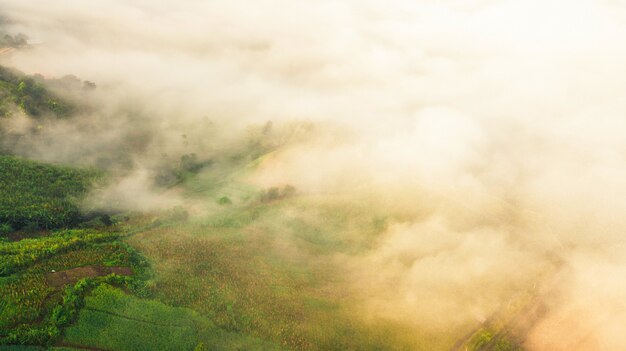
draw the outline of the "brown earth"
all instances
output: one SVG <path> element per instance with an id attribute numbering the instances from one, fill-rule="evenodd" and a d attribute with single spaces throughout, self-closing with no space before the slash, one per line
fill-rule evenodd
<path id="1" fill-rule="evenodd" d="M 23 239 L 37 238 L 46 236 L 50 235 L 51 232 L 46 230 L 41 230 L 32 232 L 26 231 L 16 231 L 6 234 L 5 237 L 10 241 L 19 241 Z"/>
<path id="2" fill-rule="evenodd" d="M 11 52 L 15 51 L 15 49 L 11 47 L 3 47 L 1 48 L 0 49 L 0 55 L 7 54 L 11 53 Z"/>
<path id="3" fill-rule="evenodd" d="M 87 346 L 76 344 L 64 342 L 57 342 L 55 345 L 59 347 L 65 347 L 73 349 L 87 350 L 94 351 L 107 351 L 107 350 L 89 346 Z"/>
<path id="4" fill-rule="evenodd" d="M 68 284 L 72 284 L 83 278 L 92 277 L 105 276 L 114 273 L 118 275 L 122 275 L 129 276 L 134 274 L 130 267 L 116 266 L 109 267 L 100 265 L 90 265 L 57 272 L 49 272 L 46 276 L 46 280 L 51 287 L 60 288 Z"/>

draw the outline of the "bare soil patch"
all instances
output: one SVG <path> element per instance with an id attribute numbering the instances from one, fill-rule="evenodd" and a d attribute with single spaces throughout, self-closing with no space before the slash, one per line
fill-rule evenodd
<path id="1" fill-rule="evenodd" d="M 106 350 L 89 346 L 82 345 L 64 342 L 59 342 L 55 345 L 61 347 L 67 347 L 75 349 L 87 350 L 94 351 L 108 351 Z"/>
<path id="2" fill-rule="evenodd" d="M 32 232 L 26 231 L 17 231 L 9 233 L 5 235 L 9 241 L 19 241 L 23 239 L 39 238 L 40 237 L 48 236 L 52 233 L 51 232 L 46 230 L 40 230 Z"/>
<path id="3" fill-rule="evenodd" d="M 118 275 L 122 275 L 129 276 L 134 274 L 130 267 L 116 266 L 111 267 L 99 265 L 90 265 L 57 272 L 49 272 L 46 276 L 47 281 L 50 286 L 56 288 L 61 288 L 68 284 L 72 284 L 83 278 L 92 277 L 105 276 L 114 273 Z"/>

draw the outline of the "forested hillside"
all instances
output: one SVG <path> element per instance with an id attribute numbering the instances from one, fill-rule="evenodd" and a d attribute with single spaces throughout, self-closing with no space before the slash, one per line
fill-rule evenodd
<path id="1" fill-rule="evenodd" d="M 43 117 L 47 116 L 66 117 L 71 113 L 72 108 L 70 105 L 51 93 L 32 77 L 27 77 L 22 74 L 13 71 L 5 67 L 0 66 L 0 117 L 9 117 L 20 110 L 32 117 Z"/>

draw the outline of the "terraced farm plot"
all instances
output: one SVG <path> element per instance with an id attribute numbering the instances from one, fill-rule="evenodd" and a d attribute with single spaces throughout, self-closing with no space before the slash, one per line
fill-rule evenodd
<path id="1" fill-rule="evenodd" d="M 70 251 L 84 248 L 95 244 L 112 241 L 118 238 L 118 234 L 111 232 L 103 232 L 80 230 L 71 230 L 53 233 L 50 235 L 34 239 L 24 239 L 17 242 L 8 242 L 0 243 L 0 252 L 2 256 L 0 259 L 0 276 L 10 275 L 45 259 L 57 255 Z"/>
<path id="2" fill-rule="evenodd" d="M 65 287 L 73 285 L 78 279 L 91 277 L 111 273 L 113 269 L 105 266 L 134 267 L 139 273 L 143 268 L 139 266 L 134 251 L 127 246 L 118 242 L 93 243 L 85 242 L 80 246 L 67 250 L 39 256 L 36 255 L 39 245 L 34 245 L 33 240 L 37 241 L 42 239 L 30 239 L 13 243 L 1 243 L 0 247 L 4 247 L 5 252 L 2 259 L 10 263 L 14 261 L 6 251 L 17 252 L 24 249 L 29 259 L 28 264 L 20 265 L 18 271 L 0 278 L 0 337 L 10 335 L 19 327 L 25 331 L 29 328 L 38 328 L 44 326 L 56 307 L 63 304 Z M 102 266 L 101 272 L 81 276 L 77 275 L 72 280 L 51 282 L 49 278 L 53 271 L 60 273 L 69 270 L 90 265 Z M 80 236 L 83 231 L 73 231 L 74 235 Z M 64 235 L 59 238 L 68 239 Z"/>
<path id="3" fill-rule="evenodd" d="M 109 267 L 100 265 L 89 265 L 74 268 L 62 271 L 52 271 L 46 275 L 46 280 L 51 287 L 60 288 L 66 285 L 73 284 L 79 281 L 80 279 L 93 277 L 106 276 L 112 274 L 123 276 L 132 276 L 133 272 L 130 267 L 118 266 Z"/>

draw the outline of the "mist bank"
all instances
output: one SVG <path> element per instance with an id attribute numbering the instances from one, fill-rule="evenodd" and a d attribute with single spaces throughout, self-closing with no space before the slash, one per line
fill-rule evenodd
<path id="1" fill-rule="evenodd" d="M 624 277 L 626 186 L 626 128 L 625 71 L 626 7 L 611 1 L 467 1 L 341 1 L 292 2 L 276 0 L 245 3 L 238 1 L 142 1 L 68 1 L 62 5 L 39 1 L 0 0 L 5 26 L 10 33 L 25 33 L 36 45 L 0 57 L 0 63 L 52 78 L 72 74 L 99 86 L 89 99 L 95 107 L 79 123 L 58 121 L 45 126 L 48 142 L 29 144 L 22 153 L 46 160 L 93 160 L 110 154 L 110 145 L 134 144 L 133 169 L 151 169 L 166 155 L 194 153 L 204 160 L 241 146 L 249 126 L 274 121 L 274 129 L 298 120 L 316 127 L 274 139 L 277 150 L 264 158 L 249 181 L 262 187 L 294 185 L 300 194 L 329 194 L 369 200 L 390 214 L 391 222 L 369 253 L 356 257 L 336 257 L 337 262 L 353 273 L 355 287 L 372 286 L 363 294 L 364 313 L 440 330 L 487 320 L 518 293 L 542 284 L 547 272 L 559 272 L 560 279 L 545 302 L 548 310 L 521 339 L 529 350 L 619 350 L 626 342 L 619 331 L 626 318 Z M 129 187 L 146 183 L 139 172 Z"/>

